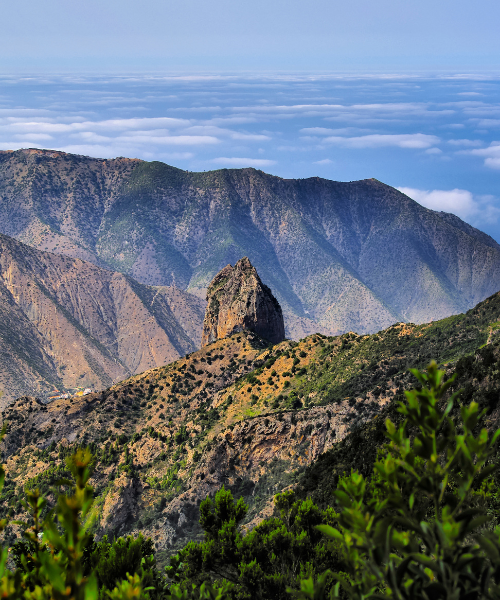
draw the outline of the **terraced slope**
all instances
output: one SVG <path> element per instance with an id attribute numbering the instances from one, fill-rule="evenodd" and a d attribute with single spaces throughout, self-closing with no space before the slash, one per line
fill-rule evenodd
<path id="1" fill-rule="evenodd" d="M 297 339 L 313 332 L 336 334 L 351 330 L 360 334 L 378 331 L 397 321 L 427 322 L 466 310 L 500 289 L 500 247 L 494 240 L 454 216 L 428 210 L 394 189 L 374 179 L 345 183 L 321 179 L 287 180 L 252 169 L 226 169 L 204 173 L 189 173 L 162 163 L 125 159 L 101 160 L 42 149 L 0 153 L 0 231 L 41 249 L 78 257 L 127 274 L 147 285 L 168 285 L 193 292 L 203 298 L 209 282 L 224 267 L 247 255 L 266 285 L 272 289 L 284 311 L 287 336 Z"/>

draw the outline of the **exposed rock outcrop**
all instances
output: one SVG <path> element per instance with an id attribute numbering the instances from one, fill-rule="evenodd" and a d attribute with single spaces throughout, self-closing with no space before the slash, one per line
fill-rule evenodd
<path id="1" fill-rule="evenodd" d="M 251 331 L 268 341 L 275 344 L 285 340 L 285 332 L 283 316 L 281 307 L 269 288 L 262 283 L 259 276 L 247 257 L 239 260 L 234 267 L 227 265 L 216 275 L 207 290 L 207 298 L 208 304 L 205 315 L 202 339 L 202 346 L 227 337 L 240 331 L 247 330 Z"/>

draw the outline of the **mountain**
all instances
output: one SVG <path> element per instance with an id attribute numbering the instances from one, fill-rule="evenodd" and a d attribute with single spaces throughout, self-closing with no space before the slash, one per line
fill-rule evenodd
<path id="1" fill-rule="evenodd" d="M 298 484 L 298 493 L 309 494 L 324 504 L 339 475 L 353 467 L 369 472 L 384 436 L 384 416 L 394 416 L 404 391 L 416 385 L 408 367 L 424 368 L 432 357 L 442 363 L 449 374 L 455 369 L 459 375 L 456 386 L 464 389 L 461 398 L 465 403 L 474 398 L 488 411 L 487 427 L 500 423 L 498 400 L 500 376 L 500 292 L 466 313 L 428 324 L 396 324 L 377 334 L 360 336 L 352 333 L 331 337 L 315 334 L 297 342 L 287 340 L 272 346 L 247 330 L 216 341 L 166 366 L 152 369 L 89 396 L 58 399 L 46 404 L 29 397 L 20 398 L 2 413 L 10 428 L 1 445 L 8 478 L 0 499 L 0 518 L 7 512 L 21 518 L 23 507 L 16 501 L 21 489 L 38 487 L 44 492 L 67 474 L 64 459 L 78 446 L 89 445 L 97 459 L 93 477 L 96 499 L 91 518 L 96 536 L 142 532 L 153 539 L 161 561 L 198 534 L 198 503 L 224 485 L 251 505 L 247 521 L 250 526 L 273 512 L 273 494 Z"/>
<path id="2" fill-rule="evenodd" d="M 102 388 L 138 372 L 170 362 L 199 347 L 205 303 L 197 297 L 174 288 L 145 286 L 125 275 L 108 271 L 80 259 L 39 251 L 0 233 L 0 351 L 2 358 L 0 369 L 1 408 L 17 397 L 28 393 L 44 396 L 76 387 Z"/>
<path id="3" fill-rule="evenodd" d="M 209 282 L 225 266 L 247 255 L 283 308 L 287 335 L 296 339 L 313 332 L 336 334 L 351 330 L 360 333 L 374 332 L 396 322 L 425 322 L 465 311 L 500 289 L 500 246 L 491 238 L 454 216 L 426 209 L 398 191 L 374 179 L 343 183 L 316 178 L 296 180 L 278 178 L 254 169 L 225 169 L 203 173 L 190 173 L 161 163 L 121 158 L 105 160 L 67 154 L 55 151 L 31 149 L 0 153 L 0 231 L 37 248 L 76 257 L 130 275 L 144 284 L 175 286 L 204 298 Z"/>

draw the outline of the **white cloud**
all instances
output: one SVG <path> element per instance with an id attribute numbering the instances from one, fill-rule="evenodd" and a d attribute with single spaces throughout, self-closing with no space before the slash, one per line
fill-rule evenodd
<path id="1" fill-rule="evenodd" d="M 236 167 L 265 167 L 273 165 L 277 162 L 273 160 L 233 157 L 218 157 L 209 161 L 215 164 L 226 165 Z"/>
<path id="2" fill-rule="evenodd" d="M 132 136 L 119 136 L 113 141 L 136 144 L 140 143 L 145 145 L 149 144 L 170 145 L 207 145 L 216 144 L 220 142 L 216 137 L 210 136 L 181 135 L 169 136 L 143 135 L 136 135 Z"/>
<path id="3" fill-rule="evenodd" d="M 477 156 L 484 157 L 484 162 L 485 166 L 495 169 L 500 169 L 500 141 L 493 141 L 488 148 L 470 150 L 468 153 Z"/>
<path id="4" fill-rule="evenodd" d="M 358 134 L 370 130 L 361 130 L 358 128 L 351 127 L 334 129 L 321 127 L 310 127 L 308 128 L 301 128 L 300 132 L 307 135 L 351 135 L 356 133 Z"/>
<path id="5" fill-rule="evenodd" d="M 486 158 L 485 161 L 485 166 L 495 169 L 500 169 L 500 157 L 496 158 Z"/>
<path id="6" fill-rule="evenodd" d="M 44 146 L 34 140 L 27 140 L 20 145 L 18 141 L 12 141 L 0 142 L 0 150 L 10 150 L 24 148 L 43 148 Z"/>
<path id="7" fill-rule="evenodd" d="M 442 150 L 439 150 L 441 149 L 434 147 L 432 147 L 426 150 L 425 149 L 425 153 L 431 155 L 438 155 L 442 154 Z"/>
<path id="8" fill-rule="evenodd" d="M 231 132 L 230 135 L 231 138 L 236 140 L 255 141 L 267 141 L 271 139 L 270 136 L 265 135 L 261 134 L 251 134 L 235 132 Z"/>
<path id="9" fill-rule="evenodd" d="M 469 222 L 476 223 L 487 223 L 497 222 L 500 215 L 500 210 L 495 204 L 495 198 L 492 196 L 475 196 L 470 191 L 456 188 L 452 190 L 423 190 L 405 187 L 400 187 L 399 190 L 423 206 L 433 210 L 452 213 Z"/>
<path id="10" fill-rule="evenodd" d="M 492 127 L 495 128 L 500 126 L 500 119 L 480 119 L 475 123 L 477 128 L 483 128 L 488 129 Z"/>
<path id="11" fill-rule="evenodd" d="M 131 147 L 127 148 L 111 145 L 103 145 L 93 144 L 89 145 L 83 144 L 71 144 L 65 146 L 55 147 L 54 149 L 59 151 L 73 154 L 103 158 L 113 158 L 119 156 L 126 156 L 129 158 L 137 158 L 137 155 Z"/>
<path id="12" fill-rule="evenodd" d="M 34 133 L 31 133 L 27 134 L 17 134 L 12 137 L 17 140 L 23 142 L 29 140 L 47 141 L 50 140 L 54 139 L 52 135 L 46 134 L 39 133 L 39 134 Z"/>
<path id="13" fill-rule="evenodd" d="M 345 147 L 361 149 L 366 148 L 377 148 L 393 146 L 395 147 L 415 149 L 425 149 L 430 147 L 439 142 L 440 140 L 437 136 L 418 133 L 415 134 L 375 134 L 362 136 L 352 137 L 330 136 L 325 138 L 324 142 Z"/>
<path id="14" fill-rule="evenodd" d="M 458 139 L 450 139 L 452 140 L 447 140 L 447 143 L 451 145 L 457 146 L 468 147 L 477 147 L 482 145 L 482 142 L 480 140 Z"/>
<path id="15" fill-rule="evenodd" d="M 314 162 L 314 164 L 320 165 L 324 165 L 333 164 L 333 161 L 327 158 L 325 159 L 319 160 Z"/>

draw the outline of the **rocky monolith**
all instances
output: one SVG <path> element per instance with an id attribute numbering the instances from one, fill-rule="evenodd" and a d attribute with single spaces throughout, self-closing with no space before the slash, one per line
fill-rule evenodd
<path id="1" fill-rule="evenodd" d="M 278 343 L 285 339 L 285 332 L 283 316 L 281 307 L 269 288 L 262 283 L 259 276 L 247 257 L 239 260 L 235 266 L 228 265 L 221 270 L 212 281 L 207 290 L 207 300 L 208 304 L 205 315 L 202 339 L 202 347 L 216 340 L 228 337 L 233 334 L 245 330 L 252 331 L 264 339 L 272 343 Z"/>

